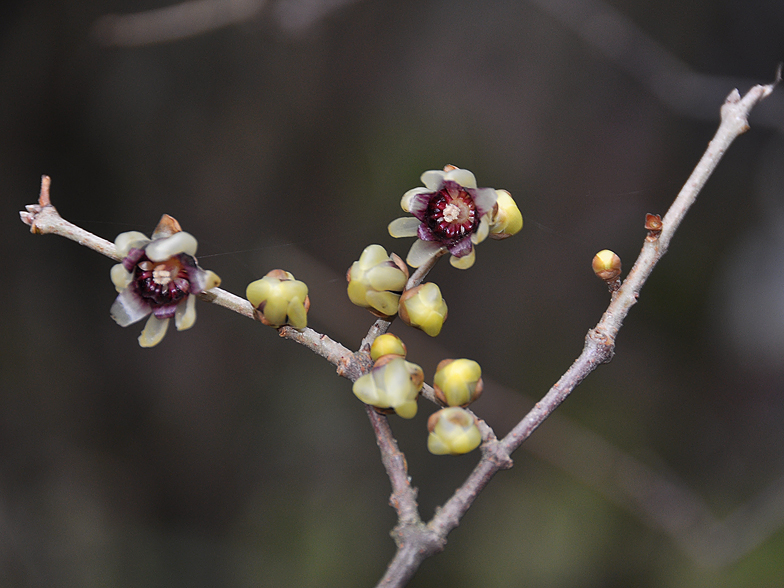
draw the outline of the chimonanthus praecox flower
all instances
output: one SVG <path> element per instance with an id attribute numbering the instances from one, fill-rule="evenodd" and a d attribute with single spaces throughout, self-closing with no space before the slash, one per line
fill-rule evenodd
<path id="1" fill-rule="evenodd" d="M 122 233 L 114 240 L 117 251 L 124 259 L 111 269 L 111 278 L 119 294 L 111 308 L 110 315 L 119 325 L 125 327 L 151 314 L 138 340 L 141 347 L 151 347 L 158 344 L 165 335 L 170 319 L 174 318 L 177 330 L 184 330 L 192 327 L 196 320 L 195 295 L 218 286 L 221 280 L 214 272 L 200 268 L 194 256 L 198 245 L 196 239 L 188 233 L 182 231 L 178 222 L 170 215 L 163 215 L 152 235 L 152 240 L 136 231 Z"/>
<path id="2" fill-rule="evenodd" d="M 370 372 L 362 376 L 355 381 L 352 389 L 355 395 L 363 402 L 384 411 L 394 411 L 400 416 L 407 419 L 413 418 L 417 411 L 417 399 L 423 386 L 424 375 L 420 366 L 407 361 L 400 356 L 392 354 L 380 357 L 375 363 Z"/>
<path id="3" fill-rule="evenodd" d="M 347 292 L 352 303 L 370 310 L 374 315 L 385 318 L 393 316 L 397 313 L 400 294 L 403 290 L 409 277 L 408 269 L 405 264 L 396 254 L 388 255 L 386 251 L 381 245 L 374 244 L 366 247 L 358 260 L 354 262 L 347 272 L 348 287 Z"/>
<path id="4" fill-rule="evenodd" d="M 269 272 L 262 278 L 249 284 L 246 289 L 246 296 L 255 309 L 256 316 L 263 324 L 277 328 L 287 324 L 302 331 L 307 325 L 307 314 L 310 304 L 307 285 L 303 282 L 295 279 L 292 274 L 284 270 L 277 269 Z"/>
<path id="5" fill-rule="evenodd" d="M 458 455 L 470 452 L 479 446 L 482 440 L 480 432 L 472 415 L 462 408 L 458 407 L 449 407 L 440 410 L 429 417 L 428 422 L 429 437 L 427 442 L 429 451 L 434 454 L 439 455 L 449 454 Z"/>
<path id="6" fill-rule="evenodd" d="M 421 180 L 425 187 L 411 189 L 402 197 L 401 208 L 414 216 L 398 218 L 390 223 L 389 232 L 394 237 L 419 237 L 410 249 L 406 262 L 413 267 L 419 267 L 444 246 L 451 253 L 450 264 L 461 269 L 471 268 L 475 260 L 474 246 L 487 238 L 500 209 L 496 205 L 499 195 L 493 188 L 477 188 L 475 176 L 470 171 L 449 165 L 442 170 L 430 170 L 422 173 Z M 506 228 L 495 227 L 497 232 L 489 236 L 497 238 L 511 234 Z M 512 199 L 505 192 L 504 203 Z M 512 227 L 518 230 L 522 225 L 522 216 L 518 227 Z"/>
<path id="7" fill-rule="evenodd" d="M 457 360 L 449 359 L 442 360 L 437 366 L 433 382 L 434 393 L 441 402 L 449 406 L 459 406 L 464 407 L 474 401 L 481 395 L 483 388 L 483 381 L 481 377 L 481 367 L 477 362 L 469 359 L 462 358 Z"/>

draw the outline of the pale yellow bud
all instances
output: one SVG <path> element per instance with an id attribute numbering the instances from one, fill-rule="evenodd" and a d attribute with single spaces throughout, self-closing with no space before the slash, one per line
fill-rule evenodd
<path id="1" fill-rule="evenodd" d="M 377 337 L 371 346 L 370 353 L 374 362 L 383 356 L 390 355 L 405 357 L 407 352 L 406 347 L 400 338 L 393 334 L 389 333 L 385 333 Z"/>
<path id="2" fill-rule="evenodd" d="M 462 408 L 456 407 L 449 407 L 441 410 L 431 415 L 428 421 L 428 429 L 430 433 L 428 439 L 428 448 L 431 453 L 438 455 L 450 454 L 457 455 L 467 453 L 477 448 L 482 442 L 481 434 L 472 415 Z"/>
<path id="3" fill-rule="evenodd" d="M 439 362 L 433 382 L 434 392 L 438 399 L 449 406 L 466 406 L 478 398 L 483 390 L 483 382 L 481 378 L 481 367 L 477 362 L 469 359 L 460 359 L 454 360 L 449 359 Z"/>
<path id="4" fill-rule="evenodd" d="M 425 283 L 404 292 L 400 300 L 398 314 L 405 323 L 422 330 L 433 338 L 439 334 L 446 319 L 448 310 L 445 302 L 437 285 L 433 283 Z"/>
<path id="5" fill-rule="evenodd" d="M 307 314 L 310 304 L 307 285 L 295 279 L 293 275 L 283 270 L 272 270 L 266 276 L 249 284 L 246 290 L 246 296 L 256 310 L 256 316 L 263 323 L 277 328 L 287 324 L 298 329 L 304 329 L 307 325 Z"/>

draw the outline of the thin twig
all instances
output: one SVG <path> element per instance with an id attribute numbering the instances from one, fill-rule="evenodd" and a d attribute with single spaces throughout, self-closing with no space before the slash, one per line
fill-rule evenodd
<path id="1" fill-rule="evenodd" d="M 456 526 L 481 491 L 498 470 L 512 467 L 510 456 L 598 365 L 610 361 L 614 353 L 615 338 L 627 314 L 638 298 L 640 291 L 653 269 L 666 251 L 678 226 L 732 141 L 748 129 L 747 117 L 753 107 L 768 95 L 781 80 L 781 66 L 772 84 L 755 86 L 742 98 L 736 89 L 730 94 L 721 109 L 721 125 L 697 166 L 663 219 L 661 234 L 649 234 L 637 260 L 596 327 L 588 333 L 583 351 L 568 370 L 533 409 L 500 441 L 483 428 L 483 457 L 468 478 L 426 526 L 421 522 L 416 505 L 416 493 L 409 481 L 404 457 L 391 433 L 387 419 L 368 406 L 368 412 L 393 489 L 391 502 L 397 511 L 399 522 L 393 532 L 399 549 L 378 586 L 403 586 L 413 575 L 424 559 L 442 550 L 449 532 Z M 20 216 L 33 233 L 60 235 L 97 251 L 115 260 L 120 260 L 113 244 L 62 219 L 50 201 L 50 178 L 43 176 L 38 204 L 27 206 Z M 354 353 L 328 337 L 310 329 L 298 330 L 288 327 L 279 328 L 280 335 L 304 345 L 337 366 L 338 373 L 354 381 L 369 369 L 369 357 L 365 343 L 387 329 L 390 321 L 378 321 L 372 326 L 360 352 Z M 254 313 L 249 302 L 224 290 L 217 288 L 202 294 L 201 298 L 253 319 Z M 421 281 L 430 267 L 416 277 Z"/>
<path id="2" fill-rule="evenodd" d="M 738 136 L 748 130 L 748 114 L 757 103 L 769 95 L 781 80 L 781 65 L 772 84 L 754 86 L 742 99 L 737 89 L 730 93 L 721 109 L 721 124 L 703 156 L 664 218 L 661 234 L 648 237 L 634 266 L 596 327 L 588 333 L 583 351 L 568 370 L 524 418 L 498 444 L 496 453 L 485 453 L 466 481 L 441 508 L 426 527 L 445 542 L 447 534 L 458 525 L 461 519 L 481 491 L 500 469 L 511 466 L 509 457 L 594 369 L 603 363 L 609 362 L 614 354 L 615 338 L 630 308 L 636 303 L 641 289 L 654 267 L 665 253 L 678 226 L 728 147 Z M 378 586 L 403 586 L 395 582 L 394 573 L 409 579 L 413 574 L 410 569 L 401 570 L 391 564 Z M 429 552 L 437 544 L 429 533 L 422 535 L 419 551 Z M 418 567 L 423 559 L 413 560 L 409 565 Z M 402 556 L 400 548 L 393 561 L 393 565 Z M 416 548 L 406 545 L 406 552 L 417 552 Z"/>

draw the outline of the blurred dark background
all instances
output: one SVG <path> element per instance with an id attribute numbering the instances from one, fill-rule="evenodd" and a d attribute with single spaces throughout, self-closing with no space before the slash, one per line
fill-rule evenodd
<path id="1" fill-rule="evenodd" d="M 60 237 L 31 235 L 17 213 L 36 200 L 41 173 L 52 176 L 52 201 L 65 218 L 109 240 L 125 230 L 151 231 L 162 213 L 169 213 L 198 238 L 201 265 L 217 272 L 232 293 L 277 266 L 288 270 L 311 287 L 310 325 L 355 349 L 373 318 L 345 297 L 345 270 L 374 241 L 404 256 L 413 241 L 389 238 L 385 225 L 402 214 L 398 200 L 427 171 L 450 163 L 473 170 L 480 185 L 510 190 L 527 223 L 515 239 L 480 244 L 474 269 L 461 272 L 442 262 L 431 274 L 449 303 L 449 320 L 435 341 L 396 322 L 393 326 L 431 381 L 436 363 L 447 356 L 479 360 L 488 384 L 474 410 L 504 435 L 571 363 L 609 301 L 605 287 L 590 271 L 592 254 L 608 246 L 630 267 L 642 244 L 645 213 L 664 213 L 716 131 L 719 107 L 732 88 L 770 82 L 784 54 L 784 4 L 777 0 L 612 1 L 576 0 L 466 1 L 254 0 L 190 3 L 182 13 L 146 13 L 165 6 L 157 1 L 69 2 L 41 1 L 7 3 L 0 14 L 0 174 L 5 282 L 0 294 L 0 585 L 12 587 L 144 587 L 373 586 L 394 553 L 390 491 L 363 407 L 329 364 L 262 325 L 200 302 L 195 329 L 170 333 L 156 349 L 140 349 L 135 341 L 144 323 L 120 329 L 107 314 L 116 292 L 109 279 L 111 261 Z M 445 552 L 425 562 L 411 587 L 683 587 L 780 586 L 784 581 L 784 240 L 784 103 L 781 88 L 751 114 L 751 129 L 728 152 L 625 322 L 612 363 L 598 369 L 516 455 L 515 469 L 498 474 L 450 538 Z M 479 453 L 448 459 L 427 453 L 425 421 L 433 409 L 424 401 L 414 420 L 392 419 L 427 520 L 474 466 Z M 206 13 L 203 33 L 187 34 Z M 142 21 L 104 18 L 139 13 Z"/>

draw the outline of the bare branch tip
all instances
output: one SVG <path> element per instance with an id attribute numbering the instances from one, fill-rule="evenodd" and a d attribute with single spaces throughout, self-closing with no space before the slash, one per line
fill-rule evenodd
<path id="1" fill-rule="evenodd" d="M 41 207 L 51 206 L 50 195 L 51 178 L 46 175 L 42 175 L 41 181 L 41 185 L 38 202 Z"/>

